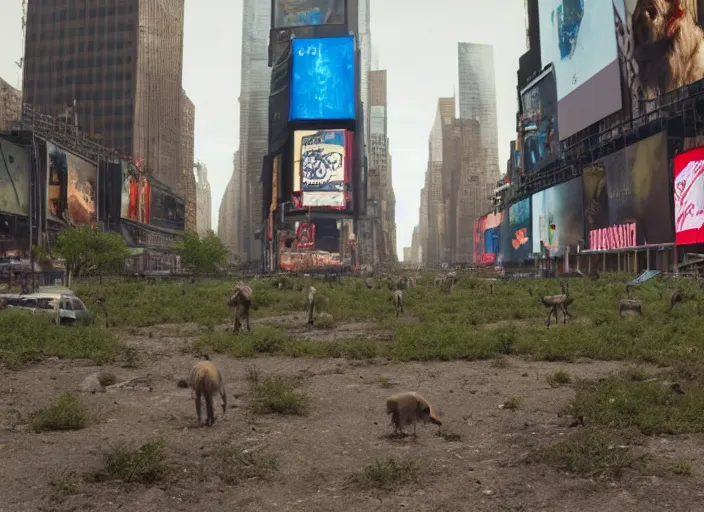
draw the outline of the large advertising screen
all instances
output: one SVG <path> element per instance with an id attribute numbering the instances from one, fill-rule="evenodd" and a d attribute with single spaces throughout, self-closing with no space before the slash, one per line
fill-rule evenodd
<path id="1" fill-rule="evenodd" d="M 552 63 L 555 76 L 557 97 L 559 102 L 558 119 L 560 137 L 564 139 L 622 108 L 620 71 L 614 20 L 614 9 L 613 0 L 540 0 L 539 5 L 539 16 L 542 66 Z"/>
<path id="2" fill-rule="evenodd" d="M 97 175 L 97 166 L 61 149 L 51 143 L 47 142 L 48 165 L 47 182 L 47 218 L 61 222 L 69 221 L 72 225 L 93 227 L 97 224 L 96 205 Z"/>
<path id="3" fill-rule="evenodd" d="M 677 245 L 684 245 L 704 243 L 704 148 L 700 147 L 675 155 L 674 160 L 674 208 L 675 230 L 675 241 Z"/>
<path id="4" fill-rule="evenodd" d="M 277 29 L 304 26 L 327 25 L 342 25 L 346 23 L 345 16 L 345 0 L 274 0 L 273 5 L 273 28 Z"/>
<path id="5" fill-rule="evenodd" d="M 666 1 L 648 2 L 641 0 L 613 0 L 616 13 L 616 35 L 620 51 L 626 64 L 626 78 L 634 117 L 645 114 L 647 109 L 642 109 L 639 100 L 653 99 L 661 95 L 704 78 L 704 67 L 690 65 L 692 51 L 688 49 L 703 37 L 697 25 L 698 9 L 696 0 L 683 0 L 677 3 L 682 10 L 678 11 L 675 3 Z"/>
<path id="6" fill-rule="evenodd" d="M 302 208 L 327 208 L 342 209 L 346 208 L 349 194 L 347 190 L 350 179 L 351 154 L 349 152 L 350 132 L 340 129 L 333 130 L 298 130 L 294 132 L 294 168 L 293 191 L 300 194 Z"/>
<path id="7" fill-rule="evenodd" d="M 559 152 L 559 141 L 557 119 L 558 106 L 554 76 L 551 70 L 537 77 L 535 82 L 526 87 L 522 92 L 521 97 L 523 112 L 521 119 L 521 126 L 523 133 L 523 154 L 524 158 L 523 169 L 524 173 L 531 173 L 540 170 L 542 162 L 551 161 Z"/>
<path id="8" fill-rule="evenodd" d="M 632 248 L 648 244 L 672 243 L 672 214 L 670 206 L 667 152 L 667 138 L 663 132 L 621 150 L 584 169 L 583 175 L 584 187 L 584 211 L 587 248 L 591 250 L 608 250 Z"/>
<path id="9" fill-rule="evenodd" d="M 501 229 L 503 217 L 503 212 L 491 213 L 474 220 L 474 244 L 473 259 L 475 264 L 484 264 L 501 263 Z"/>
<path id="10" fill-rule="evenodd" d="M 25 216 L 29 216 L 29 200 L 30 166 L 29 150 L 16 145 L 4 140 L 0 139 L 0 212 Z"/>
<path id="11" fill-rule="evenodd" d="M 508 240 L 503 245 L 503 257 L 505 261 L 516 262 L 523 262 L 531 257 L 531 244 L 530 242 L 531 232 L 530 198 L 526 198 L 510 206 L 508 210 Z"/>
<path id="12" fill-rule="evenodd" d="M 353 35 L 345 37 L 317 38 L 297 38 L 293 40 L 293 57 L 289 120 L 351 120 L 356 118 L 355 46 Z"/>
<path id="13" fill-rule="evenodd" d="M 127 162 L 123 161 L 122 166 L 121 216 L 121 218 L 127 219 L 146 224 L 148 224 L 150 219 L 150 211 L 151 195 L 150 186 L 145 176 L 138 171 L 136 167 Z"/>
<path id="14" fill-rule="evenodd" d="M 532 250 L 534 254 L 541 254 L 558 257 L 562 257 L 569 246 L 571 252 L 576 252 L 577 246 L 583 245 L 583 210 L 582 206 L 583 192 L 583 183 L 582 178 L 576 178 L 535 194 L 531 196 Z"/>

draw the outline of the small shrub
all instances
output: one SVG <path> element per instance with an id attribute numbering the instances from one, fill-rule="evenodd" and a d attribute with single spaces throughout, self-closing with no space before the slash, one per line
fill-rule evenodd
<path id="1" fill-rule="evenodd" d="M 514 411 L 518 409 L 520 405 L 520 399 L 516 397 L 513 397 L 504 402 L 502 408 L 508 410 Z"/>
<path id="2" fill-rule="evenodd" d="M 134 347 L 125 347 L 124 352 L 124 359 L 123 368 L 138 368 L 140 362 L 139 351 Z"/>
<path id="3" fill-rule="evenodd" d="M 64 393 L 53 402 L 43 409 L 36 412 L 31 416 L 30 423 L 31 429 L 36 432 L 49 431 L 78 430 L 85 428 L 90 424 L 91 419 L 91 415 L 88 407 L 81 401 L 79 397 L 72 393 Z"/>
<path id="4" fill-rule="evenodd" d="M 171 468 L 166 459 L 165 450 L 165 443 L 162 437 L 153 441 L 147 442 L 137 449 L 132 449 L 122 444 L 113 448 L 105 454 L 105 461 L 104 468 L 95 475 L 96 481 L 104 481 L 117 480 L 126 483 L 134 483 L 151 484 L 163 481 L 169 475 Z"/>
<path id="5" fill-rule="evenodd" d="M 273 413 L 285 415 L 306 415 L 308 404 L 308 396 L 296 390 L 296 382 L 292 378 L 280 376 L 262 376 L 256 367 L 249 367 L 247 371 L 247 377 L 250 387 L 250 409 L 256 414 L 268 414 Z"/>
<path id="6" fill-rule="evenodd" d="M 391 388 L 394 384 L 391 381 L 389 377 L 383 376 L 379 379 L 380 385 L 381 387 L 385 389 Z"/>
<path id="7" fill-rule="evenodd" d="M 53 494 L 55 499 L 60 500 L 68 496 L 79 494 L 83 487 L 83 480 L 74 472 L 63 471 L 63 472 L 50 482 L 50 484 L 53 489 Z"/>
<path id="8" fill-rule="evenodd" d="M 672 473 L 679 476 L 691 476 L 693 471 L 691 465 L 688 461 L 682 460 L 674 461 L 668 465 L 668 470 Z"/>
<path id="9" fill-rule="evenodd" d="M 546 379 L 548 383 L 551 387 L 557 387 L 566 385 L 571 383 L 572 380 L 570 374 L 563 370 L 557 370 L 554 374 L 548 375 Z"/>
<path id="10" fill-rule="evenodd" d="M 491 361 L 491 365 L 493 368 L 504 369 L 508 368 L 510 367 L 510 363 L 507 358 L 503 357 L 499 357 Z"/>
<path id="11" fill-rule="evenodd" d="M 607 432 L 593 429 L 585 429 L 568 440 L 553 445 L 549 447 L 533 451 L 525 461 L 529 463 L 545 463 L 564 471 L 587 477 L 616 479 L 622 477 L 627 468 L 633 470 L 646 468 L 647 459 L 643 456 L 636 456 L 623 438 Z"/>
<path id="12" fill-rule="evenodd" d="M 277 470 L 277 460 L 273 456 L 258 454 L 257 452 L 245 450 L 236 446 L 227 446 L 220 451 L 218 455 L 218 461 L 217 474 L 226 484 L 237 484 L 245 480 L 254 478 L 265 479 L 271 478 Z"/>
<path id="13" fill-rule="evenodd" d="M 101 386 L 106 387 L 116 384 L 117 378 L 115 374 L 107 372 L 103 372 L 98 376 L 98 380 Z"/>
<path id="14" fill-rule="evenodd" d="M 363 487 L 373 487 L 383 489 L 393 489 L 402 485 L 417 481 L 418 469 L 415 463 L 411 461 L 402 461 L 392 457 L 378 459 L 368 465 L 355 477 L 355 481 Z"/>

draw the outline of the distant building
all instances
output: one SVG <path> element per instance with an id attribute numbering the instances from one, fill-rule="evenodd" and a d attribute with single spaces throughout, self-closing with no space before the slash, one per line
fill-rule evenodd
<path id="1" fill-rule="evenodd" d="M 230 262 L 234 263 L 244 259 L 244 254 L 242 254 L 241 235 L 241 223 L 244 213 L 242 198 L 242 175 L 240 171 L 240 152 L 238 151 L 234 154 L 233 163 L 233 172 L 223 194 L 219 211 L 217 232 L 223 243 L 228 250 L 230 255 Z"/>
<path id="2" fill-rule="evenodd" d="M 181 145 L 182 83 L 184 0 L 140 0 L 61 2 L 54 1 L 27 1 L 26 42 L 24 61 L 23 101 L 50 115 L 68 114 L 87 135 L 100 139 L 105 146 L 133 156 L 157 179 L 178 196 L 183 197 Z"/>
<path id="3" fill-rule="evenodd" d="M 411 262 L 412 260 L 412 248 L 410 247 L 404 247 L 403 250 L 403 262 L 407 264 Z"/>
<path id="4" fill-rule="evenodd" d="M 483 166 L 489 180 L 495 182 L 500 179 L 501 173 L 499 165 L 497 107 L 493 45 L 467 43 L 458 43 L 459 109 L 459 119 L 479 121 L 481 129 L 481 144 L 485 152 L 484 162 Z"/>
<path id="5" fill-rule="evenodd" d="M 197 162 L 193 165 L 196 170 L 196 209 L 197 217 L 196 222 L 198 235 L 202 237 L 206 235 L 212 228 L 212 203 L 211 188 L 208 179 L 208 174 L 207 165 Z"/>
<path id="6" fill-rule="evenodd" d="M 268 64 L 269 33 L 271 22 L 271 2 L 259 0 L 244 0 L 243 7 L 240 105 L 240 168 L 243 205 L 243 217 L 239 223 L 240 229 L 238 233 L 242 240 L 238 249 L 249 262 L 259 260 L 261 256 L 261 242 L 255 239 L 254 233 L 263 227 L 262 208 L 263 194 L 261 182 L 262 162 L 268 151 L 268 117 L 271 71 Z"/>
<path id="7" fill-rule="evenodd" d="M 21 116 L 22 100 L 22 93 L 20 90 L 16 89 L 0 78 L 0 131 L 7 131 L 12 123 L 19 120 Z"/>
<path id="8" fill-rule="evenodd" d="M 192 101 L 187 96 L 185 91 L 182 91 L 181 100 L 182 109 L 181 110 L 181 179 L 183 194 L 185 213 L 185 231 L 193 233 L 197 233 L 196 188 L 196 182 L 194 172 L 194 149 L 195 127 L 195 107 Z"/>

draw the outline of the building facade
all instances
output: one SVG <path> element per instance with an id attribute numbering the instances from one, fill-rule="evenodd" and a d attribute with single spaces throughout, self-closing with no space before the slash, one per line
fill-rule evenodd
<path id="1" fill-rule="evenodd" d="M 181 160 L 181 185 L 184 197 L 185 223 L 185 231 L 193 233 L 198 232 L 197 222 L 196 199 L 196 179 L 193 171 L 194 167 L 195 111 L 195 105 L 182 90 L 181 103 L 182 107 L 181 112 L 181 148 L 180 152 Z"/>
<path id="2" fill-rule="evenodd" d="M 244 0 L 243 7 L 242 48 L 240 107 L 240 167 L 244 217 L 240 223 L 241 245 L 239 250 L 249 262 L 261 259 L 261 244 L 255 237 L 255 231 L 262 229 L 262 208 L 263 194 L 260 180 L 262 171 L 262 161 L 268 150 L 268 110 L 271 70 L 268 65 L 268 54 L 269 32 L 271 21 L 271 2 L 258 0 Z"/>
<path id="3" fill-rule="evenodd" d="M 485 160 L 484 167 L 488 178 L 495 183 L 501 176 L 498 149 L 498 131 L 496 90 L 493 45 L 466 43 L 458 43 L 459 109 L 459 118 L 478 121 L 481 128 L 482 140 L 482 146 L 485 152 Z"/>
<path id="4" fill-rule="evenodd" d="M 0 131 L 7 131 L 13 122 L 20 120 L 22 107 L 22 91 L 15 89 L 0 77 Z"/>
<path id="5" fill-rule="evenodd" d="M 369 174 L 379 181 L 378 187 L 373 187 L 370 182 L 368 201 L 368 216 L 371 220 L 374 252 L 373 258 L 374 262 L 393 262 L 397 261 L 395 240 L 396 236 L 395 217 L 395 198 L 392 182 L 391 159 L 387 129 L 387 70 L 374 70 L 369 73 L 368 81 L 369 115 L 369 135 L 368 158 Z"/>
<path id="6" fill-rule="evenodd" d="M 208 179 L 208 173 L 207 166 L 197 161 L 194 165 L 196 172 L 196 198 L 197 208 L 196 206 L 197 218 L 196 222 L 197 228 L 197 232 L 200 237 L 205 236 L 212 228 L 212 203 L 211 188 Z"/>
<path id="7" fill-rule="evenodd" d="M 62 2 L 52 0 L 42 2 L 28 2 L 27 11 L 23 90 L 23 101 L 50 115 L 68 115 L 81 129 L 107 146 L 133 156 L 157 179 L 182 198 L 181 118 L 184 0 L 87 0 L 80 2 Z"/>
<path id="8" fill-rule="evenodd" d="M 244 215 L 242 196 L 242 174 L 240 171 L 240 152 L 238 151 L 234 154 L 233 161 L 233 173 L 223 194 L 219 210 L 218 225 L 217 232 L 223 243 L 229 252 L 229 259 L 232 263 L 245 260 L 241 250 L 241 244 L 242 242 L 240 222 Z"/>
<path id="9" fill-rule="evenodd" d="M 434 123 L 429 135 L 429 157 L 425 186 L 422 191 L 418 226 L 414 229 L 411 256 L 417 264 L 436 265 L 443 263 L 468 263 L 472 261 L 473 220 L 487 211 L 490 206 L 489 196 L 492 188 L 492 182 L 485 172 L 485 155 L 479 122 L 455 117 L 455 98 L 440 98 Z"/>

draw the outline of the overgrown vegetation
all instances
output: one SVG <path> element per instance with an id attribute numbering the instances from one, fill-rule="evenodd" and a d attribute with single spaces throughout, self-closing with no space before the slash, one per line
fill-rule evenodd
<path id="1" fill-rule="evenodd" d="M 263 376 L 256 367 L 248 367 L 247 372 L 247 378 L 250 388 L 250 408 L 254 414 L 269 414 L 273 413 L 285 415 L 306 415 L 309 401 L 307 395 L 296 389 L 298 384 L 295 379 L 283 376 Z"/>
<path id="2" fill-rule="evenodd" d="M 247 450 L 237 446 L 230 445 L 222 448 L 218 453 L 216 461 L 216 468 L 217 474 L 222 481 L 228 484 L 237 484 L 245 480 L 254 478 L 263 479 L 268 479 L 272 477 L 277 470 L 277 462 L 276 458 L 270 455 L 261 454 L 257 451 Z"/>
<path id="3" fill-rule="evenodd" d="M 101 386 L 106 387 L 116 384 L 117 378 L 114 373 L 106 372 L 101 372 L 98 377 L 98 380 Z"/>
<path id="4" fill-rule="evenodd" d="M 79 397 L 72 393 L 64 393 L 49 405 L 33 414 L 30 419 L 30 427 L 34 432 L 52 431 L 79 430 L 87 427 L 91 422 L 92 417 L 88 406 L 81 401 Z"/>
<path id="5" fill-rule="evenodd" d="M 78 277 L 85 272 L 96 273 L 100 276 L 109 268 L 123 264 L 130 253 L 124 238 L 119 233 L 104 232 L 86 227 L 77 227 L 64 230 L 58 236 L 54 251 L 57 256 L 65 260 L 67 269 L 70 277 Z M 48 256 L 40 249 L 35 249 L 36 255 L 44 259 Z"/>
<path id="6" fill-rule="evenodd" d="M 546 379 L 548 383 L 551 387 L 557 387 L 564 386 L 570 384 L 572 380 L 569 374 L 564 370 L 557 370 L 554 374 L 548 375 Z"/>
<path id="7" fill-rule="evenodd" d="M 418 466 L 412 461 L 406 461 L 398 459 L 394 457 L 379 458 L 364 468 L 354 479 L 358 484 L 364 487 L 371 487 L 389 490 L 394 489 L 402 485 L 411 483 L 417 481 L 418 475 Z"/>
<path id="8" fill-rule="evenodd" d="M 118 445 L 112 448 L 105 454 L 104 467 L 95 476 L 96 481 L 106 481 L 115 480 L 128 483 L 154 484 L 165 480 L 171 472 L 172 468 L 167 460 L 165 452 L 165 442 L 163 438 L 147 442 L 135 450 L 124 444 Z"/>
<path id="9" fill-rule="evenodd" d="M 213 273 L 219 271 L 221 266 L 226 262 L 228 252 L 220 238 L 216 236 L 212 230 L 209 230 L 202 239 L 198 234 L 185 233 L 182 241 L 174 245 L 174 249 L 181 257 L 182 265 L 188 272 L 195 273 Z"/>
<path id="10" fill-rule="evenodd" d="M 88 359 L 97 364 L 103 364 L 113 361 L 121 353 L 122 347 L 112 333 L 96 326 L 87 327 L 81 326 L 57 326 L 52 319 L 41 315 L 32 315 L 24 311 L 15 311 L 8 310 L 0 312 L 0 361 L 6 365 L 15 368 L 25 363 L 49 357 Z"/>
<path id="11" fill-rule="evenodd" d="M 574 435 L 569 439 L 551 446 L 533 451 L 525 460 L 529 463 L 545 463 L 553 466 L 560 470 L 587 477 L 617 479 L 623 476 L 627 470 L 642 471 L 647 469 L 649 460 L 646 456 L 635 454 L 629 438 L 609 431 L 587 428 Z"/>

